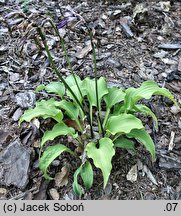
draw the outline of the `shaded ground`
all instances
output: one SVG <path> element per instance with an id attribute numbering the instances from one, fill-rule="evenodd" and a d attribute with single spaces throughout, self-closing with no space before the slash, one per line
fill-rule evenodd
<path id="1" fill-rule="evenodd" d="M 62 164 L 71 168 L 67 186 L 57 187 L 54 182 L 45 182 L 38 168 L 38 157 L 40 137 L 50 122 L 45 122 L 39 130 L 34 124 L 24 124 L 18 128 L 18 120 L 23 111 L 35 102 L 35 96 L 33 91 L 37 85 L 57 79 L 51 71 L 45 54 L 38 50 L 34 42 L 34 32 L 27 38 L 22 40 L 29 22 L 25 20 L 22 10 L 26 16 L 37 23 L 42 23 L 43 17 L 50 16 L 57 22 L 61 20 L 61 12 L 66 12 L 69 6 L 85 18 L 89 26 L 95 29 L 95 38 L 98 50 L 98 59 L 97 63 L 100 76 L 105 76 L 111 85 L 116 85 L 124 88 L 132 86 L 138 87 L 142 81 L 152 79 L 158 82 L 160 86 L 166 86 L 173 94 L 181 106 L 181 3 L 177 1 L 164 2 L 156 1 L 125 1 L 122 5 L 119 0 L 111 3 L 100 1 L 43 1 L 44 3 L 37 1 L 32 1 L 25 7 L 17 1 L 7 1 L 0 1 L 0 114 L 0 195 L 1 199 L 51 199 L 57 197 L 61 199 L 77 199 L 71 190 L 72 176 L 77 163 L 68 157 L 57 159 L 50 169 L 52 175 L 61 170 Z M 159 120 L 159 131 L 155 131 L 151 119 L 142 117 L 148 130 L 155 141 L 157 152 L 157 161 L 152 165 L 149 154 L 140 146 L 136 155 L 131 152 L 119 150 L 114 157 L 113 168 L 108 186 L 104 192 L 100 171 L 95 170 L 95 180 L 92 189 L 83 195 L 82 199 L 181 199 L 181 112 L 174 107 L 170 101 L 156 97 L 147 103 L 155 112 Z M 92 62 L 90 52 L 81 49 L 88 46 L 89 38 L 85 33 L 84 26 L 78 23 L 77 27 L 73 26 L 60 31 L 64 37 L 75 72 L 81 76 L 93 76 Z M 57 39 L 49 26 L 46 26 L 48 41 L 58 67 L 63 74 L 68 75 L 67 65 Z M 137 179 L 134 183 L 127 180 L 127 173 L 137 163 Z M 36 95 L 36 100 L 49 97 L 40 93 Z M 13 140 L 17 141 L 16 148 L 11 147 Z M 9 159 L 10 154 L 15 154 L 14 158 Z M 2 157 L 3 150 L 8 152 Z M 167 43 L 165 48 L 159 46 Z M 173 44 L 177 47 L 172 47 L 168 44 Z M 20 14 L 13 15 L 14 11 Z"/>

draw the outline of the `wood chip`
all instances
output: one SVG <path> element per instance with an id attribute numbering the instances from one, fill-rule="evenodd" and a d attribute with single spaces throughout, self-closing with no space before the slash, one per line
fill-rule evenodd
<path id="1" fill-rule="evenodd" d="M 174 133 L 172 130 L 170 138 L 169 146 L 168 150 L 170 151 L 173 150 L 174 146 L 174 145 L 175 131 Z"/>

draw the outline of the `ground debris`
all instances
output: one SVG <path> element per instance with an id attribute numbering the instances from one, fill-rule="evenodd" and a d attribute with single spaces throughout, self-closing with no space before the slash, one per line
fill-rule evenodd
<path id="1" fill-rule="evenodd" d="M 22 146 L 19 140 L 15 140 L 15 141 L 10 143 L 6 149 L 1 152 L 0 153 L 0 179 L 1 184 L 9 186 L 9 185 L 13 185 L 16 186 L 21 189 L 24 189 L 28 183 L 28 173 L 30 161 L 30 153 L 26 148 Z"/>

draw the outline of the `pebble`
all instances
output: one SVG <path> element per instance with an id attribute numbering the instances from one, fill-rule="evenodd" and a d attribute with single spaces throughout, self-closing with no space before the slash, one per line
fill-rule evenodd
<path id="1" fill-rule="evenodd" d="M 60 196 L 58 192 L 55 188 L 51 188 L 49 191 L 50 195 L 53 200 L 59 200 Z"/>
<path id="2" fill-rule="evenodd" d="M 0 188 L 0 196 L 6 195 L 7 191 L 5 188 Z"/>
<path id="3" fill-rule="evenodd" d="M 35 95 L 32 91 L 28 91 L 28 92 L 21 93 L 17 93 L 15 96 L 15 98 L 17 105 L 18 105 L 22 108 L 26 108 L 33 107 L 35 103 L 36 99 Z"/>
<path id="4" fill-rule="evenodd" d="M 51 165 L 56 167 L 60 165 L 60 161 L 59 160 L 55 160 L 51 163 L 53 164 Z"/>
<path id="5" fill-rule="evenodd" d="M 181 59 L 180 57 L 178 64 L 178 71 L 180 71 L 181 73 Z"/>
<path id="6" fill-rule="evenodd" d="M 22 109 L 19 107 L 14 113 L 12 117 L 13 121 L 15 121 L 15 122 L 19 120 L 19 119 L 23 113 Z"/>
<path id="7" fill-rule="evenodd" d="M 163 50 L 159 52 L 158 52 L 153 55 L 153 57 L 158 58 L 164 58 L 168 53 L 169 52 Z"/>
<path id="8" fill-rule="evenodd" d="M 177 107 L 174 105 L 171 107 L 171 112 L 174 114 L 179 114 L 177 113 L 181 112 L 181 109 Z"/>
<path id="9" fill-rule="evenodd" d="M 0 83 L 0 91 L 5 90 L 8 85 L 7 83 Z"/>
<path id="10" fill-rule="evenodd" d="M 11 73 L 10 76 L 10 81 L 13 82 L 18 81 L 20 77 L 18 73 Z"/>

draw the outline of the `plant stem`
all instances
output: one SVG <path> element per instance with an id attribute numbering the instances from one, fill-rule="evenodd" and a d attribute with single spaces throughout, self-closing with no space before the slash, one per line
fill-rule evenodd
<path id="1" fill-rule="evenodd" d="M 78 84 L 78 83 L 72 68 L 69 57 L 68 58 L 68 53 L 65 47 L 64 41 L 62 37 L 61 37 L 57 28 L 53 22 L 51 21 L 53 20 L 49 20 L 49 21 L 56 33 L 60 40 L 62 48 L 64 52 L 65 57 L 69 67 L 70 71 L 73 76 L 75 82 L 79 92 L 82 98 L 83 98 L 82 91 L 81 93 L 80 86 Z"/>
<path id="2" fill-rule="evenodd" d="M 91 40 L 91 44 L 93 52 L 92 57 L 93 55 L 94 74 L 95 72 L 95 83 L 96 95 L 96 99 L 98 111 L 98 121 L 99 119 L 102 135 L 104 138 L 104 131 L 101 118 L 101 112 L 99 100 L 98 84 L 97 70 L 96 57 L 96 53 L 94 44 L 92 34 L 93 33 L 89 31 L 90 38 Z"/>
<path id="3" fill-rule="evenodd" d="M 88 107 L 85 101 L 84 102 L 84 98 L 81 91 L 80 86 L 79 86 L 76 78 L 71 65 L 70 59 L 69 59 L 67 50 L 66 50 L 63 38 L 61 37 L 59 32 L 57 28 L 53 22 L 51 21 L 53 20 L 49 20 L 50 23 L 53 28 L 58 36 L 60 40 L 62 48 L 64 52 L 66 59 L 67 62 L 70 69 L 71 74 L 72 74 L 77 87 L 80 94 L 83 100 L 83 102 L 85 106 L 86 110 L 88 110 Z M 91 120 L 91 116 L 92 115 L 88 114 L 88 119 L 90 126 L 91 133 L 91 137 L 94 138 L 93 130 Z"/>
<path id="4" fill-rule="evenodd" d="M 121 136 L 123 135 L 123 133 L 119 133 L 117 134 L 116 134 L 112 140 L 113 142 Z"/>
<path id="5" fill-rule="evenodd" d="M 83 132 L 83 129 L 79 120 L 75 120 L 81 132 Z"/>
<path id="6" fill-rule="evenodd" d="M 107 108 L 105 117 L 103 123 L 103 128 L 105 129 L 106 124 L 110 113 L 110 108 Z"/>
<path id="7" fill-rule="evenodd" d="M 77 97 L 69 86 L 64 79 L 57 68 L 54 62 L 50 52 L 46 41 L 46 37 L 44 33 L 42 31 L 40 27 L 37 27 L 37 31 L 41 38 L 43 43 L 51 65 L 52 65 L 52 67 L 60 80 L 61 80 L 64 85 L 66 89 L 68 89 L 76 101 L 78 105 L 79 105 L 83 112 L 84 114 L 84 110 L 80 102 Z"/>

